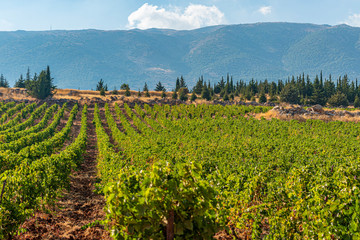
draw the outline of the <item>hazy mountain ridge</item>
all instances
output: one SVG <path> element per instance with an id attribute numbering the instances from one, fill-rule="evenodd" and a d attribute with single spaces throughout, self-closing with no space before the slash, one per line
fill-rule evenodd
<path id="1" fill-rule="evenodd" d="M 209 27 L 188 31 L 162 30 L 164 29 L 106 31 L 98 30 L 56 31 L 30 32 L 25 31 L 7 32 L 0 32 L 0 70 L 12 85 L 21 73 L 25 74 L 28 66 L 33 74 L 50 65 L 57 86 L 63 88 L 73 88 L 88 89 L 95 88 L 97 81 L 102 77 L 111 90 L 114 86 L 120 87 L 121 83 L 128 83 L 133 90 L 142 89 L 145 80 L 152 89 L 159 80 L 169 89 L 173 88 L 176 77 L 183 75 L 190 86 L 202 75 L 206 80 L 217 81 L 228 73 L 232 74 L 235 80 L 241 79 L 248 80 L 253 77 L 259 80 L 267 79 L 276 80 L 293 74 L 297 75 L 303 72 L 314 75 L 322 70 L 326 76 L 329 72 L 335 77 L 346 73 L 353 79 L 360 76 L 360 28 L 351 27 L 346 25 L 335 26 L 291 23 L 258 23 L 256 24 L 228 25 Z"/>

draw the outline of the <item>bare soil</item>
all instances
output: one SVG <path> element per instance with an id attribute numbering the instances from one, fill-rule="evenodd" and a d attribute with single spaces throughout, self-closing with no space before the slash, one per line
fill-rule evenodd
<path id="1" fill-rule="evenodd" d="M 92 123 L 94 109 L 88 108 L 88 144 L 84 160 L 78 170 L 74 171 L 71 176 L 70 188 L 63 193 L 63 197 L 61 197 L 55 207 L 51 207 L 50 213 L 41 212 L 37 212 L 34 217 L 26 221 L 22 226 L 25 232 L 15 237 L 14 239 L 22 240 L 27 239 L 54 239 L 58 240 L 77 239 L 83 240 L 110 239 L 108 231 L 100 224 L 91 224 L 105 219 L 105 214 L 103 210 L 105 204 L 103 196 L 94 193 L 97 173 L 96 164 L 97 149 L 96 148 L 96 135 L 94 127 Z M 76 118 L 75 125 L 79 125 L 81 120 L 80 118 Z M 74 127 L 75 131 L 79 131 L 79 127 Z"/>

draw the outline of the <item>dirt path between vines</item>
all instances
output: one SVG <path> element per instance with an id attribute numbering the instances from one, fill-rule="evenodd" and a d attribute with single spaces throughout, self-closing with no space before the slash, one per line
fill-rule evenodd
<path id="1" fill-rule="evenodd" d="M 105 214 L 103 208 L 105 203 L 103 196 L 97 194 L 93 192 L 96 179 L 96 159 L 97 153 L 96 142 L 97 140 L 94 125 L 92 124 L 94 108 L 88 108 L 88 144 L 83 164 L 71 175 L 70 186 L 69 190 L 64 192 L 63 196 L 58 202 L 56 207 L 52 209 L 51 213 L 37 212 L 34 217 L 26 221 L 22 227 L 27 231 L 14 238 L 20 240 L 29 239 L 34 240 L 41 239 L 64 240 L 79 239 L 81 240 L 110 239 L 108 231 L 102 226 L 98 224 L 91 224 L 95 226 L 85 228 L 85 226 L 105 218 Z M 81 119 L 77 117 L 75 124 L 80 124 Z"/>

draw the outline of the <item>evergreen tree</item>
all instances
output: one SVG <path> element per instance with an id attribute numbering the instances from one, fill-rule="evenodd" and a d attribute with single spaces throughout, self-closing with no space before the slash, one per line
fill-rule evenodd
<path id="1" fill-rule="evenodd" d="M 202 91 L 201 96 L 202 99 L 206 99 L 207 101 L 211 100 L 211 97 L 209 89 L 206 87 L 204 87 Z"/>
<path id="2" fill-rule="evenodd" d="M 105 96 L 106 94 L 105 89 L 103 88 L 101 88 L 100 93 L 101 96 Z"/>
<path id="3" fill-rule="evenodd" d="M 0 79 L 0 87 L 8 88 L 9 86 L 9 84 L 6 79 L 3 75 L 4 74 L 1 74 Z"/>
<path id="4" fill-rule="evenodd" d="M 164 91 L 162 91 L 161 98 L 166 98 L 167 96 L 166 97 L 166 92 Z"/>
<path id="5" fill-rule="evenodd" d="M 97 91 L 101 91 L 103 88 L 105 91 L 104 87 L 105 87 L 103 79 L 99 79 L 101 80 L 97 83 L 96 90 Z"/>
<path id="6" fill-rule="evenodd" d="M 345 107 L 349 105 L 348 99 L 347 98 L 345 94 L 341 92 L 337 92 L 337 93 L 330 97 L 329 101 L 328 99 L 328 104 L 331 106 L 337 107 L 338 106 L 343 106 Z"/>
<path id="7" fill-rule="evenodd" d="M 197 98 L 197 96 L 193 90 L 190 100 L 191 102 L 195 101 Z"/>
<path id="8" fill-rule="evenodd" d="M 274 95 L 275 96 L 270 96 L 269 101 L 270 102 L 271 102 L 273 103 L 278 102 L 278 97 Z"/>
<path id="9" fill-rule="evenodd" d="M 26 79 L 24 80 L 29 81 L 31 80 L 30 74 L 30 70 L 29 67 L 28 67 L 26 75 Z"/>
<path id="10" fill-rule="evenodd" d="M 49 96 L 52 96 L 52 93 L 55 88 L 53 84 L 53 79 L 51 76 L 50 69 L 48 66 L 46 70 L 41 71 L 41 72 L 38 77 L 35 73 L 34 76 L 33 80 L 30 80 L 26 86 L 30 95 L 36 98 L 40 99 L 44 99 Z"/>
<path id="11" fill-rule="evenodd" d="M 219 95 L 222 99 L 226 93 L 227 95 L 227 92 L 226 87 L 222 90 L 221 91 Z"/>
<path id="12" fill-rule="evenodd" d="M 145 97 L 149 97 L 148 98 L 150 97 L 150 92 L 149 94 L 148 88 L 145 92 Z"/>
<path id="13" fill-rule="evenodd" d="M 313 104 L 316 104 L 325 105 L 327 101 L 325 94 L 325 92 L 322 83 L 322 74 L 321 72 L 320 78 L 316 75 L 313 85 L 313 94 L 311 100 Z"/>
<path id="14" fill-rule="evenodd" d="M 138 93 L 138 97 L 141 97 L 142 95 L 139 89 Z"/>
<path id="15" fill-rule="evenodd" d="M 230 100 L 234 100 L 235 98 L 234 94 L 232 92 L 229 96 Z"/>
<path id="16" fill-rule="evenodd" d="M 188 96 L 187 95 L 189 92 L 187 88 L 185 87 L 183 87 L 179 89 L 179 99 L 183 101 L 187 101 L 188 100 Z"/>
<path id="17" fill-rule="evenodd" d="M 159 81 L 156 86 L 154 90 L 157 91 L 166 91 L 165 87 L 164 87 L 160 81 Z"/>
<path id="18" fill-rule="evenodd" d="M 311 98 L 311 102 L 314 104 L 319 104 L 324 106 L 326 104 L 327 100 L 326 96 L 325 98 L 325 93 L 323 89 L 314 89 L 313 96 Z"/>
<path id="19" fill-rule="evenodd" d="M 17 88 L 25 88 L 25 79 L 24 79 L 22 74 L 21 73 L 20 77 L 15 83 L 14 87 Z"/>
<path id="20" fill-rule="evenodd" d="M 313 85 L 311 81 L 310 82 L 310 78 L 308 74 L 306 80 L 306 85 L 305 89 L 306 89 L 305 95 L 311 97 L 313 94 Z"/>
<path id="21" fill-rule="evenodd" d="M 354 106 L 355 108 L 359 108 L 360 106 L 360 100 L 357 94 L 355 97 L 354 104 Z"/>
<path id="22" fill-rule="evenodd" d="M 251 99 L 253 95 L 253 93 L 248 90 L 247 90 L 245 94 L 245 99 L 247 100 L 251 100 Z"/>
<path id="23" fill-rule="evenodd" d="M 197 94 L 201 94 L 204 82 L 203 77 L 202 75 L 197 82 L 194 88 L 193 87 L 193 92 L 195 92 Z"/>
<path id="24" fill-rule="evenodd" d="M 214 92 L 215 94 L 219 94 L 221 92 L 221 88 L 219 84 L 215 84 L 217 85 L 214 85 Z"/>
<path id="25" fill-rule="evenodd" d="M 116 88 L 116 86 L 114 86 L 114 88 L 111 92 L 112 95 L 118 95 L 119 93 Z"/>
<path id="26" fill-rule="evenodd" d="M 327 99 L 331 97 L 331 96 L 335 94 L 336 91 L 335 84 L 332 80 L 330 74 L 329 79 L 330 80 L 325 80 L 324 85 L 324 92 L 325 96 Z"/>
<path id="27" fill-rule="evenodd" d="M 181 79 L 177 78 L 176 83 L 175 92 L 177 92 L 180 88 L 180 80 Z"/>
<path id="28" fill-rule="evenodd" d="M 143 92 L 149 91 L 147 83 L 145 82 L 143 89 Z"/>
<path id="29" fill-rule="evenodd" d="M 282 89 L 283 91 L 284 85 L 284 84 L 282 80 L 278 80 L 277 89 L 277 93 L 281 93 Z"/>
<path id="30" fill-rule="evenodd" d="M 295 86 L 291 84 L 287 84 L 283 89 L 281 92 L 280 97 L 280 101 L 282 102 L 286 102 L 292 104 L 296 104 L 300 103 L 299 91 L 298 90 Z"/>
<path id="31" fill-rule="evenodd" d="M 227 93 L 225 92 L 223 99 L 225 101 L 229 101 L 229 97 Z"/>
<path id="32" fill-rule="evenodd" d="M 259 99 L 259 103 L 263 103 L 267 102 L 267 98 L 266 97 L 265 92 L 262 92 L 260 95 Z"/>
<path id="33" fill-rule="evenodd" d="M 179 99 L 183 101 L 187 101 L 188 99 L 187 93 L 186 95 L 182 90 L 180 93 L 179 91 Z"/>
<path id="34" fill-rule="evenodd" d="M 130 88 L 128 88 L 130 87 L 126 88 L 125 92 L 125 96 L 131 96 Z"/>
<path id="35" fill-rule="evenodd" d="M 181 76 L 180 81 L 180 88 L 187 88 L 186 82 L 185 81 L 183 77 L 184 76 Z"/>
<path id="36" fill-rule="evenodd" d="M 254 96 L 257 92 L 258 94 L 258 85 L 256 81 L 255 82 L 253 78 L 249 83 L 248 87 L 248 91 L 253 93 L 252 95 Z"/>
<path id="37" fill-rule="evenodd" d="M 270 85 L 269 93 L 270 97 L 272 97 L 276 95 L 277 93 L 277 87 L 275 82 L 272 82 Z"/>
<path id="38" fill-rule="evenodd" d="M 177 93 L 178 92 L 174 91 L 173 90 L 172 99 L 177 99 L 178 97 Z"/>
<path id="39" fill-rule="evenodd" d="M 120 86 L 120 90 L 123 90 L 130 89 L 128 84 L 124 83 Z"/>
<path id="40" fill-rule="evenodd" d="M 28 88 L 26 86 L 29 85 L 30 85 L 31 78 L 30 74 L 30 70 L 28 67 L 25 80 L 24 84 L 25 84 L 25 88 Z"/>

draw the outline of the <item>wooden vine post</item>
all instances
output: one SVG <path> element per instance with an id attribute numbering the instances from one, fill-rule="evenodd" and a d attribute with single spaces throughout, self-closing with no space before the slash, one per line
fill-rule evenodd
<path id="1" fill-rule="evenodd" d="M 167 237 L 166 235 L 166 240 L 173 240 L 174 238 L 174 210 L 170 210 L 169 213 L 169 215 L 167 221 L 167 227 L 166 231 Z"/>

